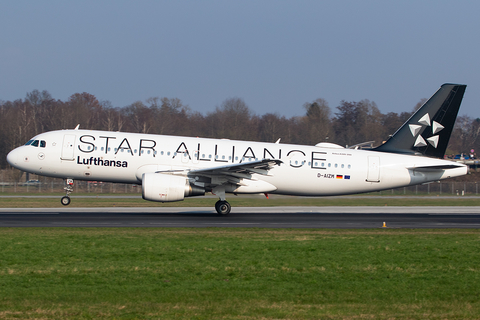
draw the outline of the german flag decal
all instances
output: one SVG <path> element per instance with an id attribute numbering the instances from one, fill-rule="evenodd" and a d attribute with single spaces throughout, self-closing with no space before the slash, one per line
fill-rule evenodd
<path id="1" fill-rule="evenodd" d="M 336 178 L 339 179 L 343 179 L 343 175 L 336 175 Z"/>

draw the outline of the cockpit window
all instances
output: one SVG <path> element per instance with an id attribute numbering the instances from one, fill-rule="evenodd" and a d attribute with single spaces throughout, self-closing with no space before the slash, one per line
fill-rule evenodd
<path id="1" fill-rule="evenodd" d="M 46 146 L 46 141 L 42 140 L 32 140 L 28 141 L 25 145 L 30 145 L 34 147 L 38 147 L 45 148 Z"/>

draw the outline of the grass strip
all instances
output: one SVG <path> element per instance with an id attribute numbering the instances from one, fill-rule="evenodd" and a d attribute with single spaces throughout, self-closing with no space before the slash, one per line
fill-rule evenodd
<path id="1" fill-rule="evenodd" d="M 330 197 L 326 198 L 316 197 L 300 197 L 280 196 L 269 199 L 259 196 L 233 196 L 226 198 L 233 207 L 244 207 L 299 206 L 413 206 L 480 206 L 480 197 L 407 197 L 351 197 Z M 183 201 L 177 202 L 163 203 L 147 201 L 140 198 L 75 198 L 73 195 L 70 207 L 213 207 L 218 198 L 208 197 L 188 198 Z M 57 198 L 30 198 L 26 197 L 18 198 L 0 198 L 0 207 L 7 208 L 14 208 L 23 207 L 27 208 L 40 207 L 63 207 L 60 202 L 61 195 Z"/>
<path id="2" fill-rule="evenodd" d="M 474 230 L 303 230 L 225 229 L 219 228 L 197 229 L 135 229 L 131 228 L 99 229 L 0 228 L 0 318 L 11 319 L 174 319 L 183 318 L 206 319 L 394 319 L 480 319 L 480 231 Z"/>

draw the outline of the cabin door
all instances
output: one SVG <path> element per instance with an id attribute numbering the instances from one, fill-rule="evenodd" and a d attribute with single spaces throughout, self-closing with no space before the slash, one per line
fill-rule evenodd
<path id="1" fill-rule="evenodd" d="M 366 181 L 371 182 L 379 182 L 380 172 L 379 157 L 377 156 L 369 156 L 368 159 L 368 170 L 367 177 Z"/>
<path id="2" fill-rule="evenodd" d="M 74 160 L 74 153 L 75 137 L 77 136 L 70 134 L 65 134 L 63 140 L 62 151 L 61 160 Z"/>

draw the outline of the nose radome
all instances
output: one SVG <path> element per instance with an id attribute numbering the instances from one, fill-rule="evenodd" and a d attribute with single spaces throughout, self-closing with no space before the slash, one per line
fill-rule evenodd
<path id="1" fill-rule="evenodd" d="M 16 167 L 16 166 L 18 162 L 19 152 L 18 148 L 15 149 L 11 151 L 7 154 L 7 161 L 11 166 Z"/>

